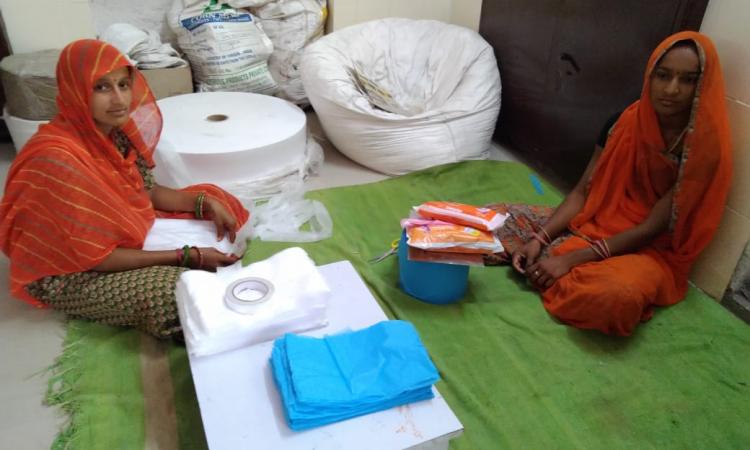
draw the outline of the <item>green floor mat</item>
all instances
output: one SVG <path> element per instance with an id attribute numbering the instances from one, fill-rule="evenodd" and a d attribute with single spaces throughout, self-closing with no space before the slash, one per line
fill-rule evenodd
<path id="1" fill-rule="evenodd" d="M 326 241 L 301 245 L 319 265 L 349 259 L 389 316 L 414 322 L 443 379 L 436 385 L 465 427 L 464 435 L 451 443 L 453 449 L 635 448 L 744 448 L 750 440 L 750 428 L 744 423 L 750 412 L 750 359 L 745 355 L 750 345 L 750 328 L 694 288 L 683 302 L 673 307 L 657 310 L 654 319 L 642 326 L 629 338 L 613 338 L 560 325 L 547 315 L 536 293 L 507 267 L 472 267 L 467 297 L 458 304 L 443 306 L 424 305 L 398 290 L 398 266 L 395 256 L 373 266 L 366 261 L 386 250 L 390 242 L 399 236 L 399 219 L 407 216 L 411 207 L 427 200 L 449 200 L 478 204 L 500 201 L 555 205 L 562 198 L 546 184 L 542 195 L 533 188 L 530 170 L 520 164 L 482 161 L 448 165 L 369 185 L 328 189 L 307 194 L 325 204 L 334 219 L 334 236 Z M 51 397 L 72 412 L 72 423 L 57 443 L 79 449 L 144 448 L 144 412 L 136 343 L 138 333 L 74 321 L 69 324 L 68 346 L 57 368 L 58 377 Z M 206 446 L 184 349 L 172 346 L 169 351 L 180 447 L 201 449 Z M 290 244 L 253 242 L 245 259 L 251 261 L 263 259 Z"/>

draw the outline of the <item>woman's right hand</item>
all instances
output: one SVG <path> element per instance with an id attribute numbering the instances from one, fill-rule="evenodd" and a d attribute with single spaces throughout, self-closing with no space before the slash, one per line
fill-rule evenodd
<path id="1" fill-rule="evenodd" d="M 202 257 L 202 261 L 195 248 L 190 248 L 190 264 L 191 268 L 215 272 L 218 267 L 227 266 L 233 264 L 239 260 L 241 257 L 230 253 L 228 254 L 222 253 L 217 249 L 209 247 L 204 247 L 199 249 Z M 199 262 L 203 263 L 198 268 Z"/>
<path id="2" fill-rule="evenodd" d="M 526 269 L 537 261 L 542 249 L 541 244 L 537 239 L 531 239 L 520 248 L 513 252 L 512 259 L 512 267 L 518 272 L 522 274 L 526 274 Z"/>

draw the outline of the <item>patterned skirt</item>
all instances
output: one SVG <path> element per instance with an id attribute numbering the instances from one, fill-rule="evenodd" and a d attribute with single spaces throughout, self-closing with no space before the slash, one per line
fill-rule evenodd
<path id="1" fill-rule="evenodd" d="M 28 293 L 42 302 L 75 318 L 86 319 L 108 325 L 134 327 L 158 338 L 166 338 L 181 335 L 181 327 L 176 307 L 175 292 L 176 283 L 186 268 L 169 266 L 153 266 L 133 270 L 117 272 L 98 272 L 92 271 L 45 277 L 26 286 Z"/>
<path id="2" fill-rule="evenodd" d="M 556 207 L 519 204 L 497 203 L 485 206 L 508 216 L 504 224 L 496 233 L 504 248 L 504 252 L 486 256 L 484 261 L 485 265 L 494 265 L 509 264 L 514 251 L 521 247 L 532 238 L 532 233 L 536 231 L 538 227 L 544 224 L 550 218 Z M 552 241 L 551 245 L 542 248 L 541 258 L 548 256 L 549 250 L 571 236 L 571 232 L 565 231 Z"/>

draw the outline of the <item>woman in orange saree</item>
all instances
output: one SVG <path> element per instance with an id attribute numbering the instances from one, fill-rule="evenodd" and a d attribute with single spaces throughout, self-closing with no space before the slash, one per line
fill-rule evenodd
<path id="1" fill-rule="evenodd" d="M 156 184 L 151 174 L 153 152 L 161 134 L 162 118 L 154 97 L 143 77 L 120 52 L 110 45 L 96 40 L 81 40 L 69 44 L 61 53 L 56 72 L 59 93 L 57 99 L 59 113 L 49 124 L 42 126 L 17 156 L 10 168 L 0 209 L 0 246 L 10 260 L 10 281 L 12 295 L 40 307 L 50 306 L 75 316 L 115 325 L 134 326 L 161 338 L 180 332 L 175 303 L 175 284 L 180 274 L 188 268 L 212 270 L 219 266 L 234 263 L 239 257 L 224 254 L 212 248 L 185 247 L 169 251 L 142 251 L 146 235 L 157 216 L 184 217 L 213 220 L 219 238 L 227 234 L 233 242 L 237 229 L 248 220 L 248 213 L 234 197 L 213 185 L 198 185 L 177 191 Z"/>
<path id="2" fill-rule="evenodd" d="M 640 99 L 624 110 L 611 129 L 605 145 L 597 148 L 581 180 L 546 221 L 537 223 L 531 238 L 513 252 L 512 262 L 515 269 L 526 276 L 540 290 L 544 306 L 550 314 L 567 324 L 584 329 L 595 329 L 608 334 L 630 335 L 639 323 L 650 319 L 655 306 L 666 306 L 679 302 L 686 293 L 689 274 L 693 263 L 712 238 L 720 222 L 730 184 L 732 167 L 729 130 L 723 81 L 717 53 L 709 38 L 697 32 L 681 32 L 667 38 L 655 49 L 648 62 Z"/>

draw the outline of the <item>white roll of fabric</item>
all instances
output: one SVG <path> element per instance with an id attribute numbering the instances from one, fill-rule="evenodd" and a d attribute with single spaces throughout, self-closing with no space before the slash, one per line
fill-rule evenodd
<path id="1" fill-rule="evenodd" d="M 157 182 L 165 186 L 175 187 L 204 182 L 216 184 L 241 198 L 249 198 L 248 191 L 264 191 L 271 184 L 292 174 L 301 179 L 306 167 L 308 152 L 305 114 L 301 109 L 287 101 L 266 95 L 234 92 L 204 92 L 164 98 L 158 102 L 164 119 L 164 126 L 155 155 L 156 166 L 154 173 Z"/>
<path id="2" fill-rule="evenodd" d="M 177 283 L 176 296 L 184 333 L 191 354 L 197 356 L 210 355 L 277 338 L 285 333 L 298 332 L 318 328 L 327 325 L 327 307 L 330 290 L 314 263 L 302 248 L 295 247 L 284 250 L 265 260 L 241 268 L 241 263 L 221 269 L 215 274 L 203 271 L 186 271 Z M 229 308 L 224 299 L 228 287 L 237 280 L 250 277 L 266 280 L 273 286 L 271 296 L 249 314 L 241 313 Z"/>

